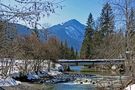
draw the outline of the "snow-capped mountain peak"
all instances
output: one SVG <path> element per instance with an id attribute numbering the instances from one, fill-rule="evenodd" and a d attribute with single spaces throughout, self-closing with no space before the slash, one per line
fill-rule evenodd
<path id="1" fill-rule="evenodd" d="M 85 29 L 85 25 L 82 24 L 78 21 L 74 19 L 70 20 L 62 24 L 60 24 L 53 26 L 50 28 L 49 29 L 51 33 L 52 31 L 53 35 L 54 35 L 60 39 L 60 40 L 64 42 L 67 41 L 68 44 L 71 48 L 71 46 L 75 48 L 74 49 L 80 50 L 81 45 L 83 40 Z"/>

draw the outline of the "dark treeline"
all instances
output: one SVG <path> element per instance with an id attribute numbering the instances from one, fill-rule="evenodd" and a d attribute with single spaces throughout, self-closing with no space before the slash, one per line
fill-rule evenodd
<path id="1" fill-rule="evenodd" d="M 70 48 L 67 43 L 66 40 L 63 44 L 63 42 L 61 42 L 60 49 L 60 54 L 59 58 L 62 59 L 77 59 L 78 57 L 78 51 L 76 49 L 75 51 L 73 47 Z"/>
<path id="2" fill-rule="evenodd" d="M 73 49 L 73 47 L 69 48 L 69 47 L 65 41 L 65 43 L 61 42 L 55 37 L 49 37 L 47 41 L 43 42 L 40 41 L 39 38 L 37 38 L 36 34 L 33 33 L 31 36 L 23 37 L 24 38 L 20 37 L 18 39 L 20 45 L 18 46 L 19 48 L 19 50 L 21 50 L 20 56 L 17 58 L 21 58 L 19 57 L 26 59 L 26 58 L 29 59 L 33 59 L 42 60 L 40 59 L 46 60 L 50 60 L 57 61 L 59 59 L 77 59 L 78 55 L 78 52 Z"/>

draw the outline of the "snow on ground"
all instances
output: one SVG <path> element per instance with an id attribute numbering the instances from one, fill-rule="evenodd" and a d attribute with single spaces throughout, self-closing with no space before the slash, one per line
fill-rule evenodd
<path id="1" fill-rule="evenodd" d="M 52 71 L 48 72 L 49 75 L 54 76 L 61 74 L 63 74 L 61 72 L 57 71 Z"/>
<path id="2" fill-rule="evenodd" d="M 129 86 L 124 89 L 125 90 L 135 90 L 135 84 L 131 84 L 133 85 L 127 85 Z"/>
<path id="3" fill-rule="evenodd" d="M 21 82 L 19 81 L 17 81 L 9 77 L 5 78 L 7 79 L 0 79 L 0 86 L 13 86 L 21 84 Z"/>
<path id="4" fill-rule="evenodd" d="M 29 70 L 31 72 L 27 73 L 27 79 L 31 80 L 40 79 L 42 77 L 51 75 L 52 76 L 62 74 L 62 73 L 57 71 L 62 70 L 63 70 L 63 69 L 62 65 L 58 64 L 54 65 L 57 66 L 55 68 L 51 68 L 51 70 L 49 73 L 47 70 L 48 64 L 46 62 L 48 61 L 44 61 L 42 66 L 43 66 L 42 70 L 38 72 L 31 71 L 33 70 L 31 69 L 33 62 L 32 64 L 33 60 L 28 60 L 29 64 L 27 65 L 30 67 Z M 20 75 L 19 73 L 21 72 L 22 68 L 26 67 L 25 66 L 24 63 L 25 65 L 25 60 L 15 60 L 12 65 L 13 65 L 13 68 L 10 70 L 9 68 L 10 72 L 8 72 L 10 76 L 10 77 L 14 77 L 12 78 L 9 78 L 9 77 L 5 79 L 2 79 L 0 76 L 0 86 L 12 86 L 17 85 L 22 83 L 13 79 L 14 78 L 17 77 L 21 76 Z M 1 63 L 12 62 L 10 60 L 6 59 L 7 60 L 3 60 L 3 62 L 0 62 L 0 66 L 3 64 Z M 7 66 L 5 64 L 2 65 Z"/>
<path id="5" fill-rule="evenodd" d="M 8 74 L 13 74 L 19 76 L 17 74 L 18 73 L 24 69 L 25 67 L 25 60 L 16 60 L 12 62 L 14 63 L 12 65 L 13 65 L 12 69 L 10 69 L 8 70 Z M 27 67 L 28 69 L 28 71 L 34 71 L 32 70 L 33 64 L 33 60 L 27 60 L 27 63 L 29 63 Z M 43 67 L 42 67 L 41 71 L 45 71 L 46 70 L 47 72 L 48 64 L 46 59 L 42 64 Z M 53 69 L 54 69 L 58 71 L 63 70 L 64 70 L 62 65 L 61 65 L 57 63 L 55 64 L 55 68 L 50 68 Z M 11 65 L 5 66 L 7 65 L 4 63 L 10 62 L 12 61 L 5 58 L 4 60 L 0 62 L 0 66 L 2 66 L 2 62 L 5 68 Z M 51 62 L 51 64 L 52 64 L 52 63 Z M 1 72 L 0 71 L 0 73 L 1 73 Z M 15 73 L 15 74 L 14 74 L 14 73 Z"/>

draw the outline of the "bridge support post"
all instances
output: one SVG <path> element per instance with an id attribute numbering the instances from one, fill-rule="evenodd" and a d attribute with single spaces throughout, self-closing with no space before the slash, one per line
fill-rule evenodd
<path id="1" fill-rule="evenodd" d="M 77 61 L 76 64 L 77 67 L 79 65 Z"/>
<path id="2" fill-rule="evenodd" d="M 93 63 L 92 61 L 92 67 L 96 66 L 95 65 L 94 61 Z"/>

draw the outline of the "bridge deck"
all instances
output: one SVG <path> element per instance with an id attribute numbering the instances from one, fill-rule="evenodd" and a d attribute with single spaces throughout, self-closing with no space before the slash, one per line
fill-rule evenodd
<path id="1" fill-rule="evenodd" d="M 119 64 L 117 63 L 121 64 L 119 63 L 124 63 L 125 59 L 85 59 L 81 60 L 83 59 L 77 60 L 66 60 L 62 59 L 64 60 L 58 60 L 59 63 L 115 63 Z"/>

